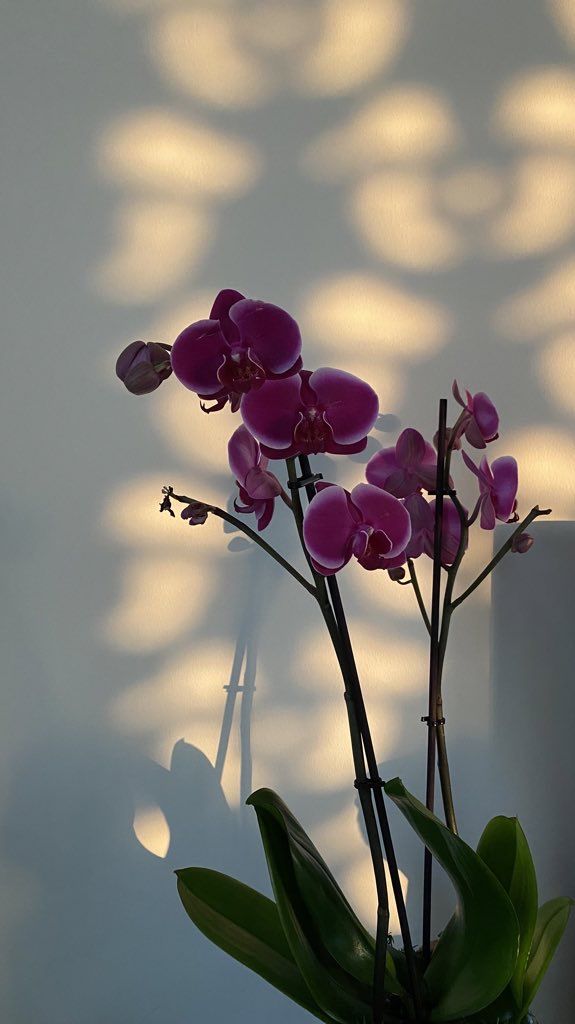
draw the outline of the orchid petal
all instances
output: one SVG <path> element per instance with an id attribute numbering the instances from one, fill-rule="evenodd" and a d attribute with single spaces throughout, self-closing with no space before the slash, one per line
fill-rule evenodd
<path id="1" fill-rule="evenodd" d="M 466 403 L 463 399 L 461 395 L 457 380 L 454 380 L 452 386 L 452 393 L 455 400 L 458 404 L 464 408 L 467 408 Z"/>
<path id="2" fill-rule="evenodd" d="M 219 292 L 214 301 L 210 314 L 210 319 L 219 321 L 222 332 L 229 344 L 236 344 L 239 340 L 239 333 L 236 325 L 231 319 L 229 314 L 232 306 L 245 298 L 242 293 L 232 289 L 224 289 Z"/>
<path id="3" fill-rule="evenodd" d="M 306 510 L 303 528 L 305 544 L 313 560 L 323 567 L 320 571 L 327 570 L 327 574 L 337 571 L 345 565 L 351 556 L 351 541 L 356 529 L 356 524 L 349 511 L 347 492 L 341 487 L 335 485 L 318 491 Z"/>
<path id="4" fill-rule="evenodd" d="M 474 417 L 470 417 L 465 424 L 464 431 L 465 436 L 469 444 L 478 449 L 484 449 L 486 446 L 485 440 L 481 431 Z"/>
<path id="5" fill-rule="evenodd" d="M 518 469 L 516 460 L 511 456 L 497 458 L 492 465 L 494 502 L 498 519 L 507 521 L 512 514 L 518 486 Z"/>
<path id="6" fill-rule="evenodd" d="M 480 524 L 481 528 L 488 530 L 494 530 L 496 523 L 496 516 L 493 502 L 489 494 L 485 494 L 481 503 L 481 509 Z"/>
<path id="7" fill-rule="evenodd" d="M 272 518 L 275 504 L 273 500 L 262 500 L 255 503 L 256 507 L 254 509 L 256 516 L 258 531 L 264 530 L 269 524 Z"/>
<path id="8" fill-rule="evenodd" d="M 293 444 L 293 432 L 298 419 L 300 403 L 300 391 L 301 381 L 299 375 L 276 381 L 267 381 L 259 388 L 244 395 L 241 404 L 241 414 L 248 429 L 260 443 L 266 446 L 265 454 L 273 459 L 278 457 L 278 450 L 289 450 Z"/>
<path id="9" fill-rule="evenodd" d="M 426 443 L 422 435 L 418 431 L 413 428 L 406 428 L 399 436 L 396 445 L 396 456 L 399 465 L 409 469 L 415 469 L 424 460 L 427 453 L 426 448 Z"/>
<path id="10" fill-rule="evenodd" d="M 395 446 L 382 449 L 374 454 L 367 464 L 365 472 L 366 478 L 369 483 L 387 490 L 386 483 L 391 474 L 399 469 L 396 456 L 396 451 Z"/>
<path id="11" fill-rule="evenodd" d="M 346 445 L 356 443 L 365 437 L 371 430 L 377 418 L 379 405 L 376 393 L 366 382 L 347 372 L 331 368 L 320 368 L 311 374 L 310 385 L 316 393 L 320 406 L 324 409 L 325 417 L 333 432 L 335 443 Z"/>
<path id="12" fill-rule="evenodd" d="M 228 443 L 228 457 L 230 468 L 234 476 L 245 486 L 245 482 L 248 472 L 260 464 L 260 452 L 258 443 L 245 426 L 241 424 L 232 435 Z"/>
<path id="13" fill-rule="evenodd" d="M 217 320 L 202 320 L 188 326 L 176 339 L 171 351 L 171 358 L 174 374 L 184 386 L 206 397 L 210 397 L 221 391 L 221 383 L 218 378 L 217 373 L 228 351 L 227 342 Z"/>
<path id="14" fill-rule="evenodd" d="M 286 311 L 275 305 L 257 300 L 242 299 L 234 304 L 230 310 L 230 319 L 237 327 L 243 347 L 253 349 L 265 369 L 277 374 L 281 374 L 293 368 L 300 355 L 301 349 L 301 335 L 297 323 Z"/>
<path id="15" fill-rule="evenodd" d="M 259 467 L 255 467 L 250 469 L 246 476 L 244 485 L 246 490 L 254 500 L 268 500 L 277 497 L 281 492 L 282 488 L 278 479 L 270 472 L 264 471 Z"/>
<path id="16" fill-rule="evenodd" d="M 495 438 L 497 434 L 499 426 L 499 417 L 494 405 L 487 395 L 483 392 L 479 392 L 473 396 L 473 415 L 485 441 L 489 441 Z"/>
<path id="17" fill-rule="evenodd" d="M 402 503 L 392 495 L 370 484 L 359 484 L 351 491 L 351 499 L 353 503 L 360 512 L 365 521 L 376 529 L 384 532 L 389 538 L 391 545 L 387 555 L 392 557 L 404 550 L 411 536 L 411 523 L 409 514 Z"/>

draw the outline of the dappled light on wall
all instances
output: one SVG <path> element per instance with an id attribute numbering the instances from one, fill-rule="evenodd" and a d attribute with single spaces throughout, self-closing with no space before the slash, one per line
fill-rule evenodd
<path id="1" fill-rule="evenodd" d="M 326 181 L 337 180 L 341 177 L 370 170 L 382 164 L 409 164 L 437 158 L 455 146 L 458 135 L 453 114 L 447 101 L 431 89 L 417 85 L 406 84 L 392 88 L 367 102 L 341 124 L 322 134 L 309 145 L 304 155 L 303 165 L 313 176 Z"/>
<path id="2" fill-rule="evenodd" d="M 92 278 L 94 288 L 105 298 L 119 304 L 150 303 L 166 294 L 171 288 L 180 284 L 198 265 L 212 239 L 212 225 L 210 216 L 201 208 L 168 199 L 136 200 L 126 202 L 117 213 L 113 240 L 110 250 L 95 269 Z"/>
<path id="3" fill-rule="evenodd" d="M 211 762 L 215 763 L 221 728 L 225 697 L 224 687 L 228 683 L 234 648 L 226 637 L 219 636 L 211 640 L 203 640 L 195 643 L 193 648 L 168 657 L 158 673 L 130 687 L 112 701 L 109 712 L 111 723 L 123 736 L 139 738 L 146 753 L 164 767 L 169 768 L 173 747 L 182 737 L 205 753 Z M 229 766 L 232 791 L 226 795 L 237 804 L 238 800 L 237 781 L 239 777 L 239 759 L 230 751 Z"/>
<path id="4" fill-rule="evenodd" d="M 146 804 L 136 808 L 132 827 L 137 840 L 144 849 L 160 859 L 164 859 L 168 852 L 170 844 L 170 828 L 164 812 L 157 804 Z"/>
<path id="5" fill-rule="evenodd" d="M 375 366 L 381 355 L 411 362 L 438 352 L 447 342 L 451 328 L 449 313 L 438 304 L 418 297 L 372 273 L 351 273 L 321 280 L 308 292 L 303 304 L 303 320 L 306 328 L 319 343 L 327 347 L 340 358 L 348 346 L 352 347 L 354 356 L 369 357 Z"/>
<path id="6" fill-rule="evenodd" d="M 564 66 L 535 68 L 519 76 L 506 85 L 493 116 L 493 130 L 506 139 L 538 146 L 555 146 L 575 148 L 575 74 Z"/>
<path id="7" fill-rule="evenodd" d="M 448 172 L 437 183 L 439 204 L 453 216 L 465 219 L 475 219 L 490 214 L 500 204 L 505 191 L 505 185 L 496 169 L 486 164 L 477 164 L 471 163 L 455 168 L 452 172 Z"/>
<path id="8" fill-rule="evenodd" d="M 233 109 L 257 106 L 268 98 L 273 87 L 271 76 L 261 61 L 244 47 L 238 33 L 237 15 L 240 10 L 219 9 L 209 4 L 205 6 L 194 5 L 192 10 L 181 7 L 167 11 L 158 17 L 149 30 L 147 41 L 150 54 L 161 75 L 171 84 L 183 89 L 189 95 L 212 106 Z"/>
<path id="9" fill-rule="evenodd" d="M 504 302 L 495 315 L 495 328 L 511 340 L 521 342 L 532 340 L 543 332 L 557 329 L 575 322 L 575 258 L 569 257 L 539 278 L 528 288 Z"/>
<path id="10" fill-rule="evenodd" d="M 261 157 L 255 147 L 243 139 L 215 130 L 199 120 L 179 116 L 159 107 L 135 112 L 114 120 L 102 134 L 98 147 L 98 164 L 102 176 L 118 185 L 146 191 L 157 191 L 181 198 L 224 199 L 242 194 L 252 187 L 261 173 Z"/>
<path id="11" fill-rule="evenodd" d="M 496 250 L 506 256 L 533 254 L 550 250 L 568 240 L 575 230 L 575 160 L 564 156 L 531 154 L 521 159 L 513 170 L 513 185 L 509 204 L 498 220 L 492 225 L 491 238 Z"/>
<path id="12" fill-rule="evenodd" d="M 408 26 L 410 6 L 405 0 L 324 0 L 316 6 L 320 17 L 318 39 L 297 70 L 297 84 L 303 90 L 315 96 L 331 96 L 349 92 L 369 82 L 389 64 L 402 46 Z"/>
<path id="13" fill-rule="evenodd" d="M 542 348 L 537 359 L 537 366 L 539 378 L 542 387 L 552 402 L 556 403 L 559 408 L 573 416 L 575 412 L 575 327 L 569 331 L 559 335 Z"/>
<path id="14" fill-rule="evenodd" d="M 521 468 L 520 487 L 519 496 L 523 506 L 527 507 L 536 503 L 544 495 L 553 495 L 553 519 L 575 519 L 575 476 L 572 469 L 575 464 L 575 442 L 572 430 L 553 426 L 542 425 L 530 427 L 515 431 L 508 436 L 508 446 L 514 453 Z M 540 529 L 545 529 L 544 524 Z"/>
<path id="15" fill-rule="evenodd" d="M 432 182 L 427 176 L 414 172 L 383 171 L 362 181 L 353 192 L 349 205 L 349 215 L 367 246 L 376 256 L 398 266 L 416 270 L 444 269 L 458 262 L 463 248 L 462 242 L 449 223 L 434 211 L 435 197 Z"/>
<path id="16" fill-rule="evenodd" d="M 102 625 L 103 638 L 114 648 L 139 654 L 163 649 L 180 638 L 186 631 L 194 628 L 203 614 L 203 606 L 210 601 L 214 587 L 213 577 L 210 573 L 210 558 L 203 546 L 190 544 L 185 555 L 172 556 L 139 554 L 125 565 L 118 601 L 108 611 Z M 198 583 L 201 579 L 202 598 L 198 598 Z"/>

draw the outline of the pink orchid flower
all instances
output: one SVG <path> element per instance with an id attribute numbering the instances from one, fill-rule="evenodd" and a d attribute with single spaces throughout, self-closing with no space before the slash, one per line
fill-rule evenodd
<path id="1" fill-rule="evenodd" d="M 366 477 L 368 482 L 385 490 L 399 498 L 404 498 L 418 491 L 422 487 L 431 490 L 435 489 L 437 456 L 433 448 L 418 431 L 412 428 L 407 428 L 400 435 L 395 446 L 383 449 L 375 453 L 369 461 L 366 468 Z"/>
<path id="2" fill-rule="evenodd" d="M 234 432 L 228 444 L 229 463 L 239 489 L 239 499 L 244 504 L 239 504 L 237 498 L 234 504 L 236 511 L 243 513 L 255 513 L 259 531 L 265 529 L 271 520 L 273 514 L 275 498 L 282 493 L 282 487 L 275 475 L 267 471 L 268 459 L 262 456 L 258 442 L 252 436 L 243 424 Z"/>
<path id="3" fill-rule="evenodd" d="M 266 381 L 260 388 L 245 395 L 241 404 L 241 414 L 248 429 L 258 440 L 265 455 L 273 459 L 284 459 L 299 454 L 314 454 L 326 452 L 333 454 L 352 454 L 362 451 L 367 443 L 367 435 L 374 425 L 378 412 L 378 397 L 367 383 L 351 374 L 333 368 L 322 368 L 312 372 L 304 370 L 284 380 Z"/>
<path id="4" fill-rule="evenodd" d="M 516 497 L 518 485 L 518 470 L 516 460 L 512 457 L 501 457 L 495 460 L 490 467 L 486 457 L 482 459 L 478 468 L 466 453 L 462 451 L 463 460 L 472 473 L 478 478 L 480 494 L 478 505 L 481 513 L 480 524 L 483 529 L 493 530 L 497 520 L 508 522 L 516 509 Z"/>
<path id="5" fill-rule="evenodd" d="M 305 543 L 317 571 L 324 575 L 332 575 L 344 567 L 354 555 L 363 567 L 369 570 L 392 567 L 391 559 L 402 556 L 411 534 L 411 526 L 409 514 L 400 501 L 388 493 L 369 484 L 359 484 L 350 492 L 339 486 L 327 483 L 322 485 L 306 510 L 303 528 Z"/>
<path id="6" fill-rule="evenodd" d="M 233 412 L 237 411 L 242 395 L 254 388 L 260 388 L 267 379 L 280 379 L 295 373 L 301 368 L 301 335 L 296 321 L 280 307 L 257 300 L 247 299 L 237 291 L 227 289 L 220 292 L 214 302 L 209 319 L 193 323 L 180 333 L 172 348 L 172 367 L 179 381 L 203 399 L 211 399 L 216 403 L 208 408 L 201 406 L 207 412 L 222 409 L 229 400 Z"/>
<path id="7" fill-rule="evenodd" d="M 406 498 L 404 504 L 410 515 L 412 532 L 411 537 L 406 549 L 406 556 L 410 558 L 416 558 L 424 553 L 432 559 L 434 554 L 434 537 L 436 506 L 436 500 L 429 502 L 419 493 L 414 493 Z M 457 555 L 461 536 L 461 521 L 457 510 L 454 504 L 449 498 L 444 498 L 443 511 L 441 556 L 442 565 L 447 566 L 453 564 Z"/>
<path id="8" fill-rule="evenodd" d="M 466 402 L 462 398 L 457 381 L 453 381 L 452 391 L 454 398 L 466 413 L 460 428 L 460 433 L 464 433 L 467 440 L 473 447 L 480 449 L 485 448 L 487 443 L 498 438 L 499 417 L 494 405 L 485 393 L 479 392 L 473 395 L 466 389 Z"/>

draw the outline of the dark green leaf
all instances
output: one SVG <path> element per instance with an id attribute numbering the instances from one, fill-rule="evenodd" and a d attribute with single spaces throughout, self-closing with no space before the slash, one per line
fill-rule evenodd
<path id="1" fill-rule="evenodd" d="M 257 973 L 279 990 L 320 1019 L 331 1024 L 332 1020 L 315 1002 L 293 958 L 281 925 L 276 905 L 273 901 L 233 878 L 209 869 L 192 867 L 177 871 L 179 895 L 190 918 L 209 939 L 234 958 Z"/>
<path id="2" fill-rule="evenodd" d="M 512 903 L 499 882 L 474 850 L 459 837 L 454 835 L 414 797 L 404 787 L 399 778 L 385 784 L 385 790 L 449 876 L 456 890 L 458 899 L 455 913 L 440 937 L 424 977 L 432 1006 L 431 1021 L 450 1021 L 477 1012 L 494 1001 L 510 981 L 516 965 L 519 942 L 519 927 Z"/>
<path id="3" fill-rule="evenodd" d="M 518 919 L 520 935 L 519 953 L 516 968 L 510 983 L 511 992 L 518 1007 L 522 1006 L 524 977 L 537 917 L 537 883 L 534 865 L 526 838 L 517 818 L 499 816 L 492 819 L 485 828 L 478 845 L 477 852 L 499 881 L 507 893 L 514 907 Z"/>
<path id="4" fill-rule="evenodd" d="M 359 921 L 319 853 L 301 826 L 280 798 L 270 790 L 262 789 L 251 795 L 247 802 L 255 807 L 281 922 L 294 957 L 314 997 L 327 1014 L 347 1023 L 370 1017 L 374 960 L 374 940 Z M 388 955 L 387 991 L 401 992 L 392 961 Z"/>
<path id="5" fill-rule="evenodd" d="M 524 981 L 522 1014 L 526 1013 L 540 985 L 563 934 L 567 924 L 573 900 L 569 898 L 559 898 L 548 901 L 539 908 Z"/>

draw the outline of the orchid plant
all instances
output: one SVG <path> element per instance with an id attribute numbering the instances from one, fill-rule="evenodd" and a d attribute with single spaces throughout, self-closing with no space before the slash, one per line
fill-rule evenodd
<path id="1" fill-rule="evenodd" d="M 261 788 L 247 799 L 257 816 L 275 900 L 271 900 L 237 880 L 201 866 L 177 871 L 179 895 L 190 918 L 208 938 L 326 1024 L 397 1024 L 401 1021 L 524 1024 L 534 1020 L 529 1009 L 565 928 L 573 901 L 558 897 L 538 906 L 536 874 L 527 841 L 517 819 L 497 816 L 487 824 L 476 851 L 458 835 L 447 750 L 441 681 L 452 615 L 509 552 L 526 553 L 533 543 L 528 524 L 551 511 L 534 506 L 520 522 L 517 510 L 518 466 L 511 455 L 475 463 L 462 444 L 481 451 L 498 438 L 499 416 L 487 394 L 452 391 L 460 412 L 449 427 L 446 400 L 439 402 L 439 426 L 432 445 L 414 428 L 403 429 L 395 445 L 377 451 L 366 465 L 366 479 L 349 491 L 314 472 L 309 457 L 322 452 L 340 456 L 362 452 L 378 415 L 378 397 L 367 381 L 335 368 L 303 369 L 301 335 L 296 321 L 282 308 L 225 289 L 217 295 L 208 319 L 188 325 L 172 344 L 132 342 L 117 359 L 117 375 L 134 395 L 150 393 L 171 375 L 199 397 L 206 414 L 230 407 L 242 420 L 228 442 L 229 464 L 238 489 L 233 513 L 165 486 L 160 509 L 174 516 L 173 503 L 183 503 L 182 519 L 194 527 L 214 515 L 234 525 L 269 554 L 319 606 L 343 679 L 355 778 L 378 894 L 373 936 L 358 919 L 316 847 L 277 793 Z M 411 586 L 430 640 L 425 804 L 410 793 L 399 779 L 381 780 L 337 575 L 353 558 L 367 571 L 383 570 L 390 585 Z M 388 799 L 398 807 L 425 847 L 421 944 L 413 943 L 387 813 Z M 472 525 L 491 532 L 498 522 L 515 524 L 514 530 L 473 582 L 455 597 L 455 586 Z M 304 575 L 262 537 L 279 499 L 290 509 L 309 571 Z M 434 940 L 431 919 L 432 867 L 434 859 L 449 876 L 457 896 L 453 916 Z M 461 502 L 450 470 L 457 459 L 457 470 L 469 470 L 477 480 L 479 496 L 470 512 Z M 433 562 L 431 606 L 425 606 L 415 564 L 424 556 Z M 389 935 L 390 906 L 394 900 L 401 929 L 402 949 L 395 948 Z M 439 774 L 444 822 L 434 813 L 436 767 Z"/>

